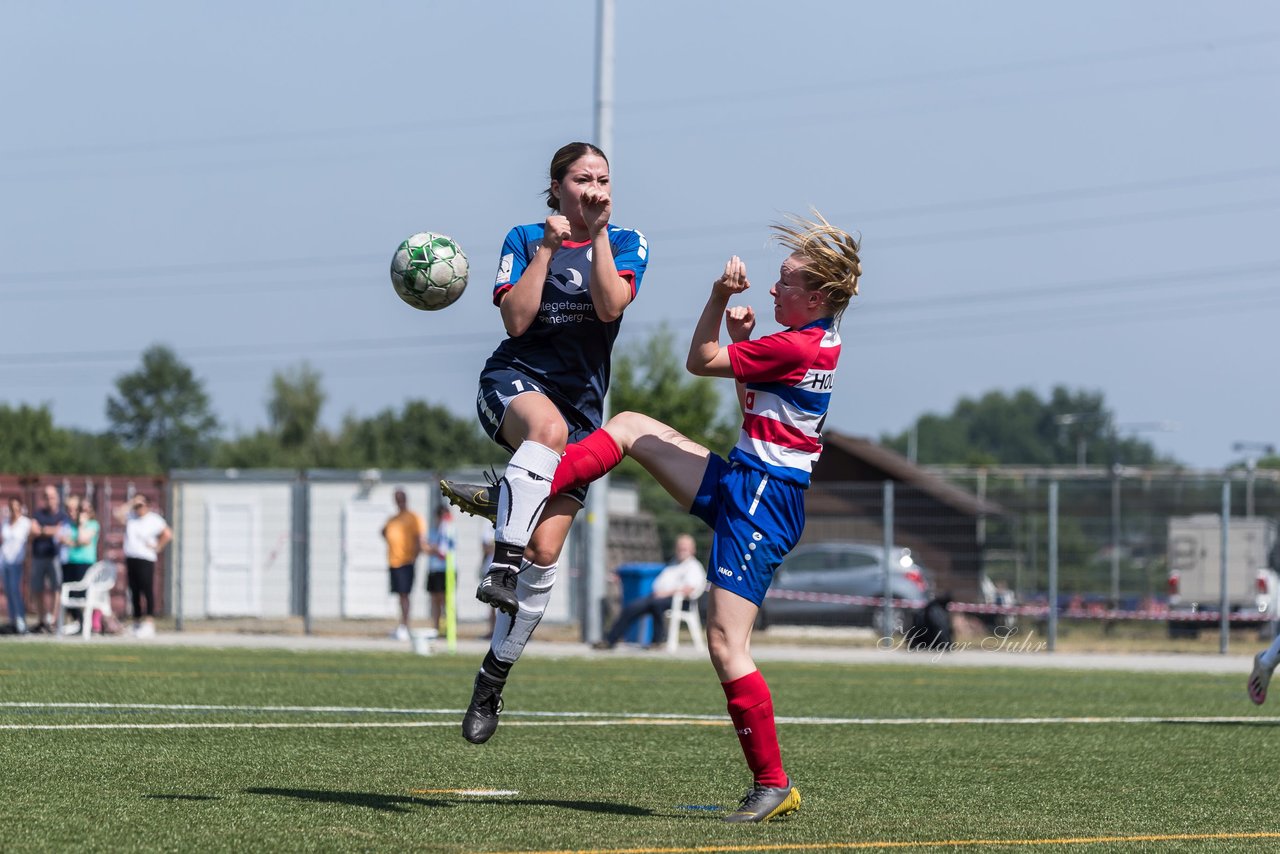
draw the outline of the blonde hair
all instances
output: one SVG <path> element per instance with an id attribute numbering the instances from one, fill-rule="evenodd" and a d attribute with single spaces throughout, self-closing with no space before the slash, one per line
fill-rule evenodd
<path id="1" fill-rule="evenodd" d="M 777 224 L 770 227 L 777 233 L 778 242 L 807 260 L 801 272 L 807 282 L 823 294 L 835 317 L 840 317 L 854 295 L 858 295 L 858 282 L 862 272 L 860 257 L 860 241 L 848 233 L 832 225 L 816 210 L 812 210 L 814 221 L 794 215 L 787 216 L 793 225 Z"/>

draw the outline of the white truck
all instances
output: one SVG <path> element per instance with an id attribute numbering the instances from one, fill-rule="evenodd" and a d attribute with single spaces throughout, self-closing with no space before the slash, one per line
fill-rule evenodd
<path id="1" fill-rule="evenodd" d="M 1205 619 L 1185 617 L 1168 622 L 1170 637 L 1195 637 L 1201 628 L 1216 628 L 1221 599 L 1222 533 L 1220 516 L 1215 513 L 1182 517 L 1169 517 L 1167 542 L 1169 601 L 1171 611 L 1206 613 Z M 1258 623 L 1261 635 L 1273 636 L 1280 609 L 1280 576 L 1275 571 L 1277 524 L 1274 519 L 1233 517 L 1229 521 L 1227 551 L 1227 599 L 1230 613 L 1249 614 L 1264 618 Z"/>

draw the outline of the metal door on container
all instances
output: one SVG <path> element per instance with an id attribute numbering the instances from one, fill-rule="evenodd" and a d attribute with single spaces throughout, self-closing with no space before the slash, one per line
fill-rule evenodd
<path id="1" fill-rule="evenodd" d="M 261 616 L 261 587 L 257 563 L 260 507 L 255 502 L 223 501 L 208 503 L 206 519 L 207 553 L 206 614 L 218 617 L 245 616 Z"/>
<path id="2" fill-rule="evenodd" d="M 341 591 L 341 615 L 345 618 L 378 617 L 395 617 L 398 613 L 398 601 L 390 594 L 386 545 L 381 533 L 391 514 L 385 504 L 354 500 L 343 507 Z"/>

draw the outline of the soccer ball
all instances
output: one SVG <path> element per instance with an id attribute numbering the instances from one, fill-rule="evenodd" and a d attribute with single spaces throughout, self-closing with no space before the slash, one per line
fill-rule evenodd
<path id="1" fill-rule="evenodd" d="M 467 258 L 457 243 L 451 237 L 431 232 L 422 232 L 411 236 L 400 244 L 393 257 L 390 270 L 391 281 L 396 292 L 403 301 L 417 309 L 436 310 L 449 306 L 461 296 L 467 284 L 469 268 Z"/>

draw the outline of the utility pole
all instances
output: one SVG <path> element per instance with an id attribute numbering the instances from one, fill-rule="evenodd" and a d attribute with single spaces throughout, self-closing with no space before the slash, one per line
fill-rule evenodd
<path id="1" fill-rule="evenodd" d="M 606 475 L 595 482 L 588 495 L 588 557 L 583 589 L 582 640 L 591 644 L 603 637 L 602 617 L 600 603 L 604 593 L 608 556 L 607 546 L 609 522 L 608 498 L 610 478 Z M 595 81 L 594 127 L 595 144 L 609 157 L 613 152 L 614 0 L 598 0 Z M 607 386 L 602 401 L 602 423 L 609 418 L 609 394 Z"/>
<path id="2" fill-rule="evenodd" d="M 1254 494 L 1254 487 L 1256 476 L 1257 455 L 1260 453 L 1266 456 L 1273 456 L 1276 452 L 1275 446 L 1269 443 L 1242 441 L 1235 441 L 1232 447 L 1233 452 L 1246 452 L 1246 517 L 1251 518 L 1255 515 Z"/>

